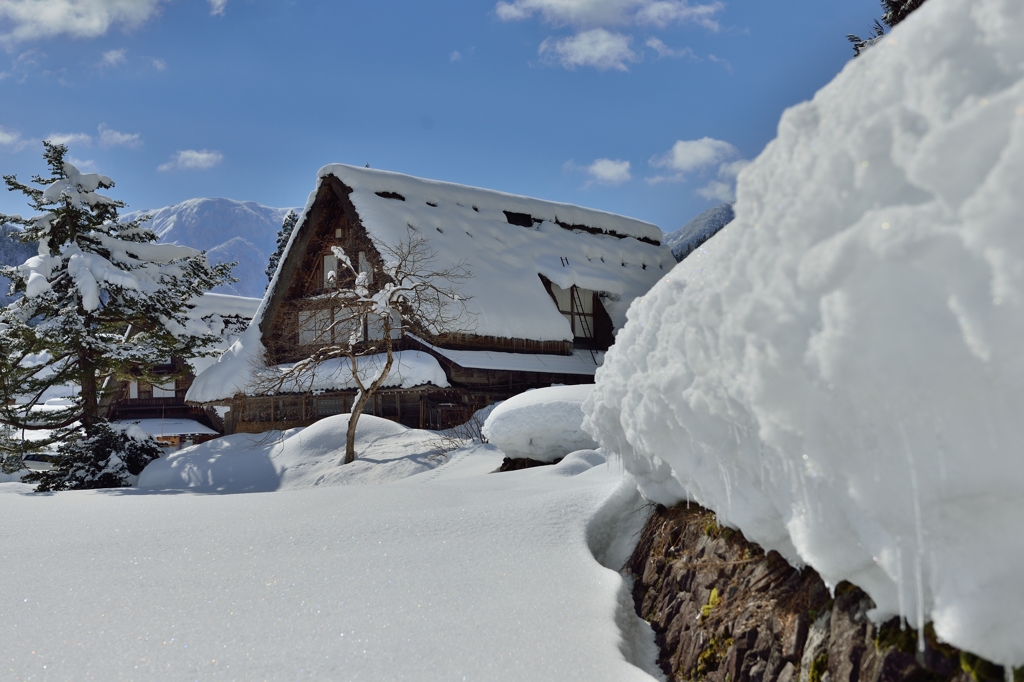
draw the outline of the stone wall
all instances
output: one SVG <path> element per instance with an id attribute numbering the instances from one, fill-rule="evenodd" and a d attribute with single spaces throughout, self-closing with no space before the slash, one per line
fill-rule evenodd
<path id="1" fill-rule="evenodd" d="M 776 552 L 765 553 L 760 547 L 745 540 L 740 532 L 718 526 L 714 513 L 697 506 L 683 504 L 672 508 L 658 507 L 647 522 L 634 553 L 625 568 L 635 576 L 633 595 L 638 614 L 652 625 L 661 654 L 658 662 L 669 680 L 707 680 L 711 682 L 980 682 L 1004 680 L 1003 668 L 939 642 L 930 627 L 925 627 L 923 652 L 917 649 L 918 632 L 902 628 L 897 618 L 877 627 L 866 616 L 874 604 L 864 592 L 849 583 L 841 583 L 832 595 L 813 569 L 795 570 Z M 1024 677 L 1018 669 L 1015 682 L 1024 682 Z"/>

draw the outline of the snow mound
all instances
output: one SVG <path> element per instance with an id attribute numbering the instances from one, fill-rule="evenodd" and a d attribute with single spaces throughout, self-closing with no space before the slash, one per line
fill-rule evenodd
<path id="1" fill-rule="evenodd" d="M 348 418 L 347 414 L 324 418 L 308 427 L 260 434 L 235 434 L 190 447 L 151 463 L 140 475 L 138 488 L 185 489 L 225 493 L 255 492 L 337 485 L 386 483 L 435 468 L 446 460 L 437 455 L 437 434 L 407 427 L 370 415 L 362 415 L 357 426 L 356 439 L 357 460 L 347 465 L 340 466 L 345 454 L 345 441 Z"/>
<path id="2" fill-rule="evenodd" d="M 599 371 L 585 426 L 605 447 L 619 451 L 649 498 L 669 504 L 690 495 L 765 547 L 814 566 L 832 586 L 844 578 L 864 588 L 877 604 L 876 619 L 902 613 L 917 628 L 930 619 L 942 639 L 1003 664 L 1024 664 L 1024 586 L 1019 579 L 1024 553 L 1024 452 L 1024 353 L 1024 196 L 1024 6 L 1017 0 L 931 0 L 808 101 L 783 114 L 775 141 L 739 177 L 736 219 L 702 249 L 685 260 L 630 309 L 630 319 Z"/>
<path id="3" fill-rule="evenodd" d="M 732 204 L 724 203 L 698 215 L 677 231 L 667 235 L 663 241 L 663 245 L 669 247 L 677 262 L 681 261 L 734 219 L 735 215 Z"/>
<path id="4" fill-rule="evenodd" d="M 511 458 L 529 458 L 541 461 L 553 461 L 573 451 L 594 448 L 597 444 L 581 427 L 583 415 L 581 406 L 593 389 L 593 384 L 571 386 L 560 386 L 531 390 L 504 401 L 490 413 L 484 424 L 483 435 L 493 444 Z"/>

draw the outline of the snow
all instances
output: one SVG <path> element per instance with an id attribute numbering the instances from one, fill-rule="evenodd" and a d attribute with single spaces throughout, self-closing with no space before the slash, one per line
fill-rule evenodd
<path id="1" fill-rule="evenodd" d="M 275 251 L 277 233 L 289 209 L 268 207 L 252 202 L 218 198 L 197 198 L 162 208 L 144 211 L 135 211 L 122 216 L 122 221 L 132 220 L 148 214 L 152 218 L 144 225 L 156 233 L 161 241 L 181 244 L 205 251 L 210 263 L 236 263 L 231 273 L 240 281 L 220 285 L 213 290 L 218 293 L 262 297 L 267 281 L 264 272 L 269 256 Z"/>
<path id="2" fill-rule="evenodd" d="M 436 255 L 434 266 L 440 269 L 464 263 L 474 276 L 464 285 L 474 334 L 509 338 L 527 338 L 535 340 L 572 340 L 570 327 L 554 307 L 538 275 L 545 276 L 563 288 L 575 285 L 610 294 L 603 302 L 616 328 L 622 326 L 629 302 L 649 289 L 674 263 L 667 249 L 637 240 L 643 238 L 660 244 L 661 230 L 649 223 L 595 210 L 377 170 L 335 164 L 320 168 L 318 179 L 333 175 L 353 190 L 350 196 L 370 237 L 377 243 L 395 245 L 406 239 L 408 228 L 427 236 Z M 536 220 L 531 228 L 510 224 L 505 212 L 527 214 Z M 288 245 L 294 243 L 317 192 L 313 192 Z M 556 222 L 596 229 L 601 235 L 563 229 Z M 384 198 L 378 194 L 396 193 L 405 199 Z M 634 237 L 621 239 L 611 235 Z"/>
<path id="3" fill-rule="evenodd" d="M 353 190 L 350 196 L 371 239 L 377 243 L 395 246 L 408 238 L 408 229 L 427 237 L 436 257 L 430 267 L 442 269 L 464 265 L 473 275 L 461 286 L 468 312 L 453 331 L 486 336 L 540 340 L 573 340 L 568 321 L 560 314 L 542 282 L 541 274 L 564 289 L 575 285 L 598 292 L 615 328 L 625 324 L 625 312 L 632 300 L 646 292 L 675 262 L 668 249 L 638 239 L 659 242 L 663 234 L 655 225 L 595 210 L 387 172 L 334 164 L 320 169 L 317 182 L 334 175 Z M 186 398 L 197 403 L 223 400 L 246 390 L 252 380 L 252 372 L 263 363 L 264 350 L 259 329 L 277 283 L 276 273 L 248 332 L 211 369 L 197 377 Z M 537 220 L 531 228 L 510 224 L 504 211 L 528 214 Z M 284 254 L 294 244 L 318 192 L 312 192 Z M 585 226 L 600 233 L 561 228 L 555 221 L 574 226 Z M 398 193 L 403 199 L 381 197 L 378 193 Z"/>
<path id="4" fill-rule="evenodd" d="M 739 177 L 735 220 L 634 305 L 628 323 L 598 372 L 585 426 L 602 445 L 620 452 L 649 499 L 669 504 L 690 495 L 766 548 L 815 567 L 831 586 L 845 579 L 865 588 L 877 605 L 876 620 L 900 613 L 916 628 L 931 620 L 942 639 L 999 663 L 1024 665 L 1024 584 L 1019 580 L 1024 544 L 1019 522 L 1024 516 L 1024 365 L 1019 343 L 1024 334 L 1024 56 L 1024 12 L 1018 0 L 930 0 L 807 102 L 784 113 L 775 139 Z"/>
<path id="5" fill-rule="evenodd" d="M 569 386 L 555 386 L 527 391 L 502 402 L 487 417 L 483 427 L 483 435 L 509 457 L 551 462 L 574 451 L 598 447 L 592 437 L 581 428 L 583 418 L 582 405 L 593 389 L 592 384 Z"/>
<path id="6" fill-rule="evenodd" d="M 446 349 L 416 339 L 433 351 L 463 368 L 583 375 L 593 376 L 598 366 L 603 362 L 604 351 L 576 350 L 569 356 L 546 354 L 513 353 L 492 351 L 473 351 Z"/>
<path id="7" fill-rule="evenodd" d="M 175 418 L 162 419 L 157 418 L 149 419 L 125 420 L 116 423 L 124 425 L 134 425 L 144 433 L 154 437 L 165 436 L 190 435 L 218 435 L 218 432 L 191 419 Z"/>
<path id="8" fill-rule="evenodd" d="M 338 477 L 307 488 L 317 474 L 297 470 L 300 463 L 321 467 L 318 458 L 336 462 L 336 429 L 312 433 L 322 422 L 273 443 L 214 441 L 151 464 L 142 479 L 169 462 L 187 460 L 219 475 L 228 469 L 205 462 L 216 457 L 250 473 L 252 484 L 273 481 L 272 466 L 288 463 L 276 492 L 257 494 L 213 494 L 216 487 L 175 487 L 28 495 L 18 483 L 0 484 L 5 521 L 0 530 L 5 566 L 17 579 L 0 592 L 0 627 L 6 671 L 15 678 L 306 679 L 529 680 L 533 679 L 662 680 L 654 664 L 653 632 L 634 613 L 628 583 L 616 572 L 644 518 L 640 496 L 598 452 L 578 452 L 555 467 L 492 475 L 502 456 L 492 446 L 470 445 L 429 468 L 395 469 L 400 456 L 374 461 L 404 447 L 411 462 L 420 433 L 364 417 L 360 420 L 363 474 Z M 249 484 L 221 478 L 222 492 L 241 492 Z M 331 464 L 320 471 L 356 470 Z M 374 479 L 373 467 L 391 472 Z"/>
<path id="9" fill-rule="evenodd" d="M 672 250 L 673 255 L 678 262 L 682 260 L 734 219 L 733 205 L 729 203 L 723 203 L 696 216 L 680 229 L 664 237 L 663 244 Z"/>

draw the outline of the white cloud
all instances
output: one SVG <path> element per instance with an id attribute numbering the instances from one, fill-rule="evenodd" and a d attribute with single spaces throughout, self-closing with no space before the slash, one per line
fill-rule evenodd
<path id="1" fill-rule="evenodd" d="M 19 151 L 25 147 L 27 143 L 26 141 L 22 139 L 19 133 L 0 127 L 0 146 L 12 148 L 15 151 Z"/>
<path id="2" fill-rule="evenodd" d="M 697 194 L 706 199 L 711 200 L 716 200 L 722 202 L 731 202 L 735 200 L 735 196 L 732 183 L 720 181 L 712 181 L 707 185 L 697 190 Z"/>
<path id="3" fill-rule="evenodd" d="M 0 41 L 8 44 L 60 35 L 84 38 L 93 38 L 105 34 L 114 24 L 130 30 L 136 28 L 157 14 L 162 0 L 1 0 L 0 5 L 0 20 L 11 26 L 10 30 L 0 36 Z"/>
<path id="4" fill-rule="evenodd" d="M 157 171 L 184 170 L 205 170 L 217 165 L 224 159 L 223 154 L 217 151 L 207 150 L 181 150 L 172 155 L 171 161 L 159 166 Z"/>
<path id="5" fill-rule="evenodd" d="M 167 67 L 165 60 L 158 58 L 153 58 L 151 61 L 153 67 L 159 71 L 164 71 Z"/>
<path id="6" fill-rule="evenodd" d="M 559 26 L 590 27 L 633 24 L 663 26 L 673 23 L 695 23 L 718 29 L 712 17 L 724 7 L 721 2 L 716 1 L 705 4 L 691 4 L 686 0 L 514 0 L 510 2 L 503 0 L 497 3 L 495 10 L 499 18 L 506 21 L 521 20 L 538 15 L 548 24 Z"/>
<path id="7" fill-rule="evenodd" d="M 102 58 L 100 64 L 101 67 L 113 67 L 122 64 L 126 61 L 126 48 L 107 51 L 102 54 Z"/>
<path id="8" fill-rule="evenodd" d="M 718 176 L 725 178 L 734 178 L 747 166 L 752 162 L 746 159 L 740 159 L 735 161 L 724 163 L 719 167 Z"/>
<path id="9" fill-rule="evenodd" d="M 734 146 L 724 141 L 705 137 L 698 140 L 677 141 L 667 153 L 653 157 L 649 162 L 651 166 L 666 169 L 670 173 L 647 178 L 647 182 L 654 184 L 662 182 L 684 182 L 689 175 L 699 173 L 705 176 L 710 169 L 717 165 L 717 179 L 709 181 L 706 185 L 696 190 L 697 194 L 706 199 L 726 202 L 735 200 L 735 178 L 751 161 L 744 159 L 735 159 L 740 153 Z"/>
<path id="10" fill-rule="evenodd" d="M 663 27 L 675 23 L 695 23 L 713 31 L 719 30 L 720 26 L 714 19 L 714 15 L 724 7 L 723 3 L 717 1 L 706 4 L 691 5 L 684 0 L 662 0 L 653 2 L 645 2 L 635 15 L 636 23 Z"/>
<path id="11" fill-rule="evenodd" d="M 721 163 L 727 159 L 738 155 L 738 150 L 732 145 L 727 142 L 707 137 L 698 140 L 682 141 L 677 141 L 669 152 L 652 158 L 649 162 L 652 167 L 668 169 L 673 174 L 666 176 L 657 176 L 649 180 L 650 182 L 673 181 L 683 181 L 687 174 Z"/>
<path id="12" fill-rule="evenodd" d="M 453 62 L 461 61 L 463 58 L 460 52 L 454 50 L 450 55 L 450 62 L 455 63 Z"/>
<path id="13" fill-rule="evenodd" d="M 538 16 L 543 22 L 553 26 L 570 26 L 577 30 L 576 35 L 561 38 L 549 37 L 542 42 L 538 53 L 549 63 L 558 63 L 570 69 L 580 66 L 591 66 L 601 69 L 627 70 L 626 63 L 641 60 L 630 48 L 632 36 L 607 30 L 608 27 L 637 26 L 663 28 L 672 24 L 695 23 L 712 30 L 718 30 L 719 26 L 714 17 L 725 7 L 720 0 L 702 3 L 689 0 L 499 0 L 495 6 L 495 11 L 499 18 L 505 21 L 523 20 Z M 677 52 L 668 47 L 661 40 L 654 38 L 646 44 L 663 56 L 687 56 L 693 53 L 687 48 Z"/>
<path id="14" fill-rule="evenodd" d="M 628 70 L 625 63 L 638 61 L 638 57 L 630 48 L 631 37 L 599 28 L 582 32 L 570 37 L 560 39 L 548 38 L 543 41 L 538 52 L 546 62 L 560 64 L 566 68 L 572 69 L 578 66 L 591 66 L 601 70 L 615 69 L 622 71 Z"/>
<path id="15" fill-rule="evenodd" d="M 718 57 L 712 54 L 708 54 L 708 59 L 713 62 L 721 65 L 726 71 L 730 72 L 734 71 L 730 61 L 727 59 Z"/>
<path id="16" fill-rule="evenodd" d="M 90 135 L 83 133 L 51 133 L 44 138 L 51 143 L 64 145 L 79 144 L 87 146 L 91 145 L 93 139 Z"/>
<path id="17" fill-rule="evenodd" d="M 691 48 L 688 47 L 677 50 L 670 48 L 662 41 L 656 37 L 652 37 L 646 41 L 645 45 L 655 51 L 660 58 L 675 57 L 687 57 L 696 58 L 696 56 Z"/>
<path id="18" fill-rule="evenodd" d="M 119 132 L 109 128 L 104 124 L 100 124 L 99 129 L 99 143 L 103 146 L 114 146 L 137 147 L 142 143 L 140 134 L 136 133 L 132 134 Z"/>
<path id="19" fill-rule="evenodd" d="M 596 160 L 584 170 L 594 179 L 592 181 L 600 184 L 613 185 L 623 184 L 631 179 L 630 168 L 632 164 L 628 161 L 603 158 Z"/>
<path id="20" fill-rule="evenodd" d="M 95 170 L 95 162 L 92 160 L 80 159 L 69 154 L 67 157 L 67 161 L 80 170 Z"/>
<path id="21" fill-rule="evenodd" d="M 211 15 L 224 15 L 226 7 L 228 0 L 208 0 L 211 7 Z"/>

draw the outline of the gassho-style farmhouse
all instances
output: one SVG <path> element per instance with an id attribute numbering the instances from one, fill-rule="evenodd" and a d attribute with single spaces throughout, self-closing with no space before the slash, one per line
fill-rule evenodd
<path id="1" fill-rule="evenodd" d="M 300 217 L 259 308 L 246 330 L 216 362 L 197 375 L 185 398 L 192 405 L 218 408 L 226 433 L 255 432 L 306 425 L 324 417 L 350 411 L 356 391 L 347 358 L 335 358 L 320 365 L 307 381 L 278 383 L 271 391 L 259 377 L 287 368 L 347 331 L 335 328 L 340 314 L 323 305 L 333 289 L 352 285 L 339 275 L 338 246 L 371 289 L 386 281 L 384 255 L 413 234 L 430 248 L 433 269 L 462 268 L 471 275 L 457 283 L 465 312 L 442 328 L 394 339 L 395 362 L 387 378 L 367 407 L 365 412 L 418 428 L 443 428 L 464 421 L 474 410 L 532 388 L 561 384 L 591 383 L 631 304 L 676 264 L 670 251 L 661 245 L 662 231 L 655 225 L 605 212 L 365 168 L 331 164 L 319 170 L 317 186 Z M 369 338 L 380 331 L 368 326 L 360 332 Z M 375 360 L 362 358 L 360 369 Z"/>

